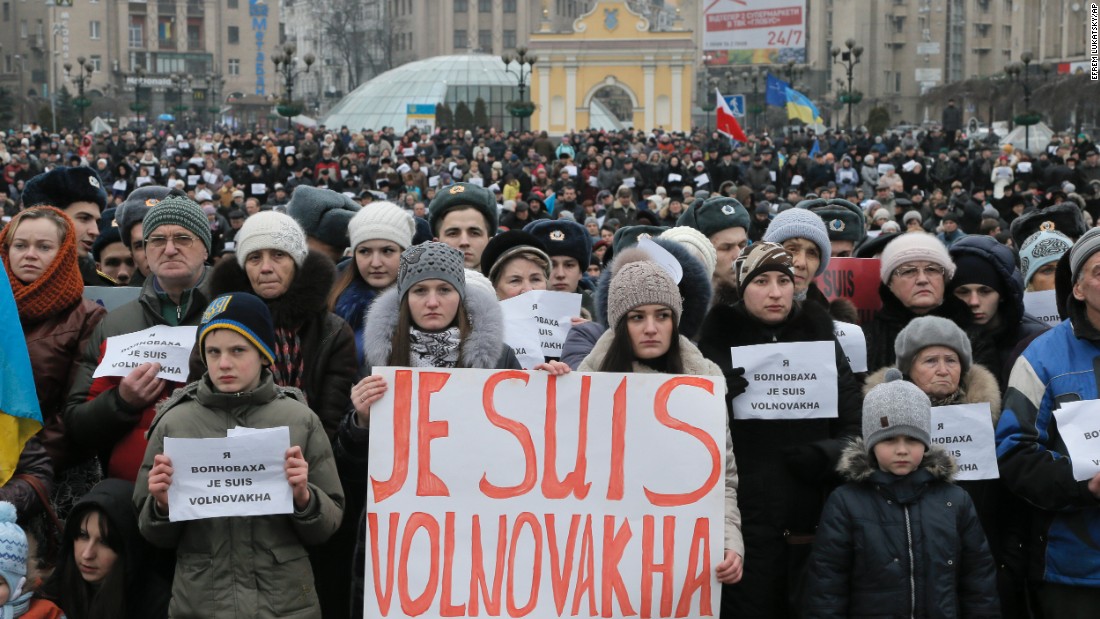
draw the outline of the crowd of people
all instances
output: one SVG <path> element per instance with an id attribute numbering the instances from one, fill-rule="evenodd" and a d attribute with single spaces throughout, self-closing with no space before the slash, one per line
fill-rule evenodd
<path id="1" fill-rule="evenodd" d="M 4 220 L 0 250 L 27 345 L 43 422 L 0 487 L 0 554 L 0 617 L 360 617 L 363 613 L 368 444 L 371 408 L 390 387 L 373 367 L 519 369 L 499 302 L 535 289 L 577 293 L 583 301 L 560 354 L 528 369 L 538 372 L 631 372 L 703 375 L 726 387 L 725 551 L 713 574 L 723 587 L 721 617 L 1092 617 L 1100 601 L 1100 474 L 1079 482 L 1053 412 L 1068 402 L 1098 400 L 1100 328 L 1100 151 L 1087 135 L 1058 135 L 1034 153 L 965 138 L 959 131 L 758 134 L 739 145 L 714 132 L 582 131 L 551 139 L 545 132 L 341 130 L 176 132 L 165 129 L 51 134 L 33 126 L 0 142 Z M 293 514 L 175 521 L 168 517 L 173 471 L 164 438 L 219 438 L 234 427 L 290 427 L 291 446 L 284 458 Z M 837 406 L 828 419 L 737 419 L 732 406 L 751 381 L 731 347 L 823 341 L 835 347 Z M 1000 478 L 955 482 L 955 459 L 930 439 L 933 407 L 989 403 Z M 109 338 L 156 326 L 198 327 L 186 380 L 159 379 L 160 363 L 143 363 L 124 376 L 95 376 Z M 869 313 L 819 284 L 832 258 L 877 259 L 881 308 Z M 867 371 L 854 371 L 834 331 L 835 321 L 860 324 L 867 340 Z M 1054 290 L 1061 322 L 1053 327 L 1024 311 L 1026 293 Z M 86 298 L 86 287 L 132 288 L 134 299 L 110 310 Z M 651 239 L 677 270 L 641 247 L 640 239 Z"/>

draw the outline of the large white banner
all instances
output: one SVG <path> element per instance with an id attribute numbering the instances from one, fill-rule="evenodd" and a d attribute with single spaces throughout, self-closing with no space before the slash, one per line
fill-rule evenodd
<path id="1" fill-rule="evenodd" d="M 736 64 L 773 64 L 790 62 L 806 63 L 806 0 L 703 0 L 703 46 L 706 64 L 713 65 Z"/>
<path id="2" fill-rule="evenodd" d="M 720 587 L 712 571 L 723 558 L 726 414 L 720 378 L 648 374 L 574 373 L 559 377 L 519 370 L 451 370 L 374 368 L 390 385 L 386 395 L 372 407 L 369 458 L 365 611 L 367 617 L 418 617 L 718 616 Z"/>

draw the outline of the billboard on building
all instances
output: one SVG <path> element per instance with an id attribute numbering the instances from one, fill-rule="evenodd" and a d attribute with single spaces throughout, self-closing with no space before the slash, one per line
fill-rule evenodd
<path id="1" fill-rule="evenodd" d="M 704 0 L 702 18 L 704 60 L 707 65 L 781 64 L 791 61 L 801 64 L 806 62 L 806 0 Z"/>

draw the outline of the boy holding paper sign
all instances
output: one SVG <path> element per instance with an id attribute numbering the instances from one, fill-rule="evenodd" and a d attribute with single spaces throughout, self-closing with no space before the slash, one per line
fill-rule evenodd
<path id="1" fill-rule="evenodd" d="M 273 362 L 274 330 L 269 310 L 261 300 L 245 292 L 217 297 L 205 310 L 197 342 L 208 370 L 201 379 L 178 391 L 164 404 L 150 430 L 150 439 L 133 496 L 142 535 L 156 546 L 175 549 L 177 560 L 170 614 L 176 617 L 286 617 L 321 617 L 306 546 L 319 545 L 331 536 L 341 521 L 344 499 L 329 442 L 317 416 L 302 402 L 299 390 L 276 387 L 268 368 Z M 167 509 L 173 474 L 172 461 L 163 454 L 165 438 L 222 438 L 233 427 L 272 428 L 289 426 L 291 447 L 285 452 L 285 474 L 293 493 L 293 514 L 172 521 Z"/>

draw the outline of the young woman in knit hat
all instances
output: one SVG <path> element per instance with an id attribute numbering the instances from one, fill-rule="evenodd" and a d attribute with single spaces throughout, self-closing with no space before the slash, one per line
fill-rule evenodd
<path id="1" fill-rule="evenodd" d="M 81 448 L 66 438 L 62 421 L 66 395 L 77 360 L 87 340 L 106 313 L 102 306 L 83 298 L 84 285 L 79 267 L 76 247 L 77 235 L 73 222 L 61 210 L 48 206 L 37 206 L 16 214 L 0 233 L 3 248 L 0 252 L 14 297 L 31 362 L 44 428 L 24 449 L 20 470 L 41 478 L 47 487 L 56 479 L 55 497 L 61 495 L 58 505 L 65 514 L 73 502 L 89 490 L 102 476 L 95 453 Z M 0 498 L 14 502 L 22 513 L 37 501 L 33 490 L 26 481 L 12 480 L 0 490 Z"/>
<path id="2" fill-rule="evenodd" d="M 275 356 L 271 369 L 275 383 L 280 386 L 301 389 L 305 394 L 308 404 L 320 419 L 328 436 L 332 438 L 349 405 L 348 392 L 358 376 L 354 337 L 345 320 L 328 311 L 327 298 L 335 279 L 335 265 L 324 254 L 308 251 L 306 236 L 300 225 L 289 215 L 273 211 L 264 211 L 248 218 L 236 236 L 236 260 L 222 261 L 212 270 L 210 288 L 213 296 L 237 292 L 247 292 L 263 299 L 273 316 L 276 342 L 273 348 Z M 198 380 L 204 370 L 200 349 L 192 352 L 189 380 Z"/>
<path id="3" fill-rule="evenodd" d="M 837 378 L 838 408 L 833 419 L 767 420 L 737 420 L 729 413 L 740 479 L 739 497 L 747 560 L 744 581 L 723 593 L 723 616 L 797 617 L 801 582 L 818 518 L 834 479 L 832 473 L 846 440 L 859 433 L 861 394 L 842 349 L 835 343 L 833 322 L 826 309 L 817 303 L 796 301 L 791 255 L 779 244 L 762 242 L 754 244 L 734 264 L 741 299 L 732 306 L 714 305 L 708 314 L 699 335 L 701 353 L 729 374 L 730 398 L 740 395 L 749 384 L 737 359 L 731 359 L 731 348 L 762 344 L 825 341 L 834 343 Z"/>
<path id="4" fill-rule="evenodd" d="M 354 261 L 341 265 L 342 270 L 328 297 L 329 309 L 348 323 L 354 332 L 356 343 L 357 359 L 363 359 L 362 339 L 368 310 L 377 297 L 396 282 L 400 257 L 403 251 L 411 246 L 416 229 L 415 221 L 407 211 L 390 202 L 378 201 L 356 213 L 349 225 L 348 232 Z"/>
<path id="5" fill-rule="evenodd" d="M 642 250 L 631 248 L 622 252 L 616 259 L 607 292 L 607 322 L 609 327 L 578 367 L 580 371 L 686 374 L 718 377 L 725 384 L 721 368 L 704 357 L 690 339 L 680 333 L 679 325 L 684 303 L 679 288 L 671 276 Z M 732 448 L 732 440 L 727 432 L 726 448 L 724 557 L 715 567 L 715 574 L 721 583 L 736 583 L 741 579 L 745 552 L 741 530 L 741 517 L 738 508 L 738 474 Z"/>
<path id="6" fill-rule="evenodd" d="M 462 251 L 440 242 L 428 242 L 410 248 L 401 254 L 397 282 L 377 298 L 369 309 L 363 341 L 365 367 L 388 366 L 432 368 L 522 369 L 512 350 L 503 340 L 503 316 L 496 297 L 488 286 L 468 285 Z M 389 386 L 382 376 L 370 375 L 353 385 L 351 396 L 354 411 L 349 413 L 341 424 L 334 448 L 348 495 L 348 507 L 365 505 L 370 414 L 372 405 L 381 398 Z M 364 512 L 361 506 L 359 512 L 347 515 L 359 524 L 354 563 L 344 568 L 354 569 L 352 605 L 353 617 L 361 617 L 364 586 L 362 568 L 366 558 Z M 549 362 L 536 367 L 557 374 L 569 372 L 568 366 L 559 362 Z"/>
<path id="7" fill-rule="evenodd" d="M 344 509 L 344 495 L 328 438 L 320 420 L 307 405 L 301 391 L 276 385 L 272 369 L 277 362 L 275 325 L 266 301 L 244 291 L 216 297 L 206 308 L 197 332 L 197 345 L 205 370 L 199 379 L 178 390 L 158 408 L 132 497 L 142 536 L 157 547 L 175 550 L 176 563 L 169 614 L 174 617 L 285 617 L 318 618 L 323 616 L 307 548 L 322 544 L 338 529 Z M 293 513 L 282 515 L 204 518 L 184 521 L 171 521 L 168 498 L 173 478 L 172 460 L 164 454 L 165 438 L 224 438 L 231 428 L 274 428 L 289 427 L 290 446 L 283 455 L 285 476 L 292 493 Z"/>

